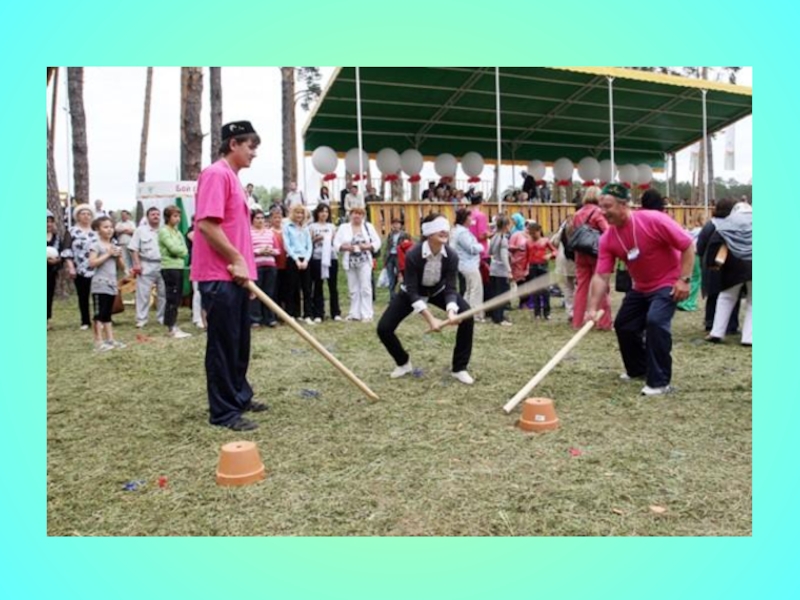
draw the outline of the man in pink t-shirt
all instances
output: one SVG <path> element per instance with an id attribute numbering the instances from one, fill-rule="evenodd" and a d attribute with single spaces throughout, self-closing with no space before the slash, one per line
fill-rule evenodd
<path id="1" fill-rule="evenodd" d="M 482 195 L 478 194 L 472 197 L 472 201 L 471 212 L 472 222 L 469 227 L 470 232 L 474 235 L 478 242 L 482 245 L 484 249 L 481 256 L 485 261 L 488 257 L 488 242 L 489 236 L 488 217 L 479 209 L 483 199 Z"/>
<path id="2" fill-rule="evenodd" d="M 601 193 L 599 204 L 610 226 L 600 237 L 597 267 L 592 280 L 586 318 L 595 320 L 600 300 L 607 291 L 616 259 L 624 260 L 633 282 L 633 289 L 627 293 L 615 320 L 614 325 L 626 371 L 622 379 L 647 378 L 641 394 L 649 396 L 671 392 L 672 358 L 671 322 L 678 302 L 688 297 L 695 252 L 691 236 L 666 214 L 655 211 L 631 211 L 629 190 L 621 184 L 606 184 Z"/>
<path id="3" fill-rule="evenodd" d="M 211 424 L 242 432 L 256 429 L 258 425 L 242 416 L 246 411 L 261 412 L 269 407 L 253 400 L 253 391 L 246 378 L 250 354 L 249 290 L 245 287 L 256 275 L 247 198 L 237 174 L 241 169 L 249 167 L 261 141 L 249 121 L 238 121 L 222 126 L 220 154 L 222 158 L 202 171 L 198 180 L 195 217 L 196 228 L 199 233 L 194 240 L 191 279 L 198 282 L 202 305 L 207 317 L 207 342 L 205 363 Z"/>

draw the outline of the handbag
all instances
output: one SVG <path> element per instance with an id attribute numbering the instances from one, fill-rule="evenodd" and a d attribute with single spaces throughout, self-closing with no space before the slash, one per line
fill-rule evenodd
<path id="1" fill-rule="evenodd" d="M 125 307 L 122 296 L 122 292 L 118 291 L 114 299 L 112 310 L 112 314 L 118 314 L 124 312 Z"/>
<path id="2" fill-rule="evenodd" d="M 599 240 L 601 235 L 600 231 L 594 228 L 589 225 L 590 215 L 584 223 L 572 231 L 568 237 L 568 243 L 571 250 L 579 252 L 595 257 L 598 255 Z"/>

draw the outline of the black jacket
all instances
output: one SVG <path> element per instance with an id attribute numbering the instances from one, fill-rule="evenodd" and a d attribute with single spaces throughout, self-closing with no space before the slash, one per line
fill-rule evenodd
<path id="1" fill-rule="evenodd" d="M 422 279 L 426 260 L 422 256 L 423 243 L 418 243 L 406 253 L 405 261 L 404 282 L 403 288 L 409 296 L 411 303 L 444 293 L 444 304 L 457 303 L 458 299 L 456 288 L 458 269 L 458 257 L 456 251 L 449 245 L 445 247 L 446 257 L 443 257 L 441 279 L 434 286 L 422 286 Z"/>

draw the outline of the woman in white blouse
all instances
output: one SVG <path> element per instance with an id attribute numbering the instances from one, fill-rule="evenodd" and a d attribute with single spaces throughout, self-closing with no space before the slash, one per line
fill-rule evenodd
<path id="1" fill-rule="evenodd" d="M 381 246 L 381 239 L 372 225 L 365 220 L 365 211 L 363 207 L 357 206 L 350 210 L 350 222 L 342 224 L 339 228 L 334 239 L 334 251 L 341 253 L 341 264 L 347 274 L 348 287 L 350 299 L 350 309 L 346 320 L 372 322 L 374 315 L 372 299 L 372 284 L 373 252 L 379 251 Z"/>

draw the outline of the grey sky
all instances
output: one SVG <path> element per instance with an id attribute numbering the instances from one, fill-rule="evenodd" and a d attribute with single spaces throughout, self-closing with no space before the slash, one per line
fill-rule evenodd
<path id="1" fill-rule="evenodd" d="M 84 98 L 87 121 L 91 198 L 105 200 L 106 208 L 115 209 L 132 206 L 136 190 L 146 71 L 145 67 L 86 67 Z M 224 122 L 242 119 L 251 120 L 263 140 L 251 169 L 241 172 L 242 181 L 270 187 L 280 187 L 282 180 L 280 128 L 281 122 L 280 79 L 278 67 L 226 67 L 222 69 L 223 117 Z M 180 154 L 180 68 L 156 67 L 154 71 L 153 93 L 146 178 L 151 181 L 170 181 L 178 178 Z M 746 182 L 752 179 L 752 118 L 748 117 L 736 125 L 736 171 L 723 171 L 725 143 L 725 135 L 719 135 L 714 148 L 716 174 L 725 178 L 730 177 Z M 59 186 L 64 191 L 68 185 L 68 159 L 67 118 L 66 71 L 62 68 L 59 78 L 58 105 L 54 147 Z M 678 180 L 689 180 L 689 152 L 685 151 L 678 155 Z M 205 76 L 202 121 L 203 131 L 209 131 L 208 80 Z M 319 178 L 314 172 L 308 160 L 307 196 L 315 196 Z M 752 85 L 752 69 L 748 67 L 741 72 L 739 80 L 742 85 Z M 210 138 L 206 135 L 202 158 L 204 167 L 210 162 Z M 299 132 L 308 114 L 298 109 L 297 118 Z M 422 177 L 433 177 L 433 168 L 427 165 Z M 510 175 L 503 175 L 504 187 L 512 182 Z M 322 68 L 327 79 L 334 69 Z M 302 188 L 303 160 L 300 166 Z M 400 153 L 406 148 L 396 148 Z"/>

